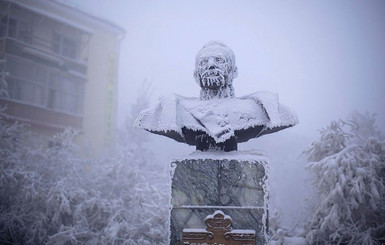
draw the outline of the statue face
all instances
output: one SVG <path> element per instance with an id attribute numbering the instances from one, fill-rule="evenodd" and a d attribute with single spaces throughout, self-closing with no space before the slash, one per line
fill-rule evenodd
<path id="1" fill-rule="evenodd" d="M 213 46 L 204 47 L 198 54 L 196 58 L 196 66 L 194 74 L 197 83 L 203 88 L 214 89 L 218 89 L 222 87 L 226 87 L 232 83 L 232 79 L 236 76 L 236 69 L 235 64 L 233 68 L 233 64 L 236 62 L 232 58 L 231 51 L 227 47 L 219 45 L 211 45 Z"/>

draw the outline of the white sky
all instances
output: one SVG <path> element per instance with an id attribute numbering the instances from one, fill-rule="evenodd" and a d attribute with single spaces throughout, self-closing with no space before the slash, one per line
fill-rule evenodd
<path id="1" fill-rule="evenodd" d="M 152 83 L 153 91 L 152 104 L 156 103 L 158 96 L 174 92 L 186 96 L 198 96 L 200 87 L 193 80 L 194 61 L 196 53 L 209 40 L 218 40 L 223 42 L 235 51 L 238 69 L 238 76 L 234 81 L 235 95 L 240 96 L 261 90 L 266 90 L 279 93 L 280 102 L 288 106 L 298 114 L 300 124 L 290 129 L 240 145 L 240 149 L 255 148 L 262 148 L 270 155 L 272 168 L 271 175 L 272 188 L 277 197 L 272 197 L 273 207 L 278 206 L 287 214 L 296 216 L 306 204 L 298 202 L 303 192 L 305 174 L 304 163 L 298 160 L 298 156 L 305 147 L 318 136 L 318 129 L 325 127 L 331 121 L 347 116 L 353 111 L 378 113 L 377 124 L 385 133 L 385 1 L 378 0 L 364 1 L 306 1 L 208 0 L 97 0 L 63 0 L 99 16 L 109 19 L 124 28 L 128 32 L 122 42 L 120 61 L 119 82 L 119 117 L 121 121 L 138 94 L 138 90 L 145 79 Z M 175 143 L 161 136 L 154 136 L 159 147 L 154 147 L 156 156 L 163 161 L 168 157 L 193 151 L 191 147 Z M 286 217 L 286 224 L 293 223 L 291 217 Z"/>
<path id="2" fill-rule="evenodd" d="M 136 96 L 141 83 L 146 79 L 152 83 L 154 104 L 159 95 L 175 92 L 187 96 L 199 96 L 199 86 L 194 82 L 193 75 L 195 53 L 209 40 L 220 40 L 232 48 L 236 55 L 239 75 L 234 82 L 235 94 L 239 96 L 262 90 L 268 90 L 279 94 L 281 102 L 297 112 L 301 123 L 293 130 L 315 137 L 318 129 L 324 127 L 332 120 L 340 118 L 354 110 L 374 112 L 378 114 L 378 125 L 385 131 L 385 1 L 262 1 L 246 0 L 238 1 L 176 0 L 172 1 L 138 0 L 76 0 L 71 3 L 96 15 L 112 20 L 128 32 L 122 42 L 119 77 L 119 119 L 121 120 Z"/>

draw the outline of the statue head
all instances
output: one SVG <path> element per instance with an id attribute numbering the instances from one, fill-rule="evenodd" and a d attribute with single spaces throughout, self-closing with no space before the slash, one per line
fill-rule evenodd
<path id="1" fill-rule="evenodd" d="M 223 43 L 216 41 L 211 41 L 204 45 L 202 49 L 196 54 L 194 77 L 196 81 L 201 87 L 201 99 L 234 97 L 234 91 L 232 85 L 232 81 L 237 75 L 237 68 L 235 64 L 235 56 L 233 51 Z"/>

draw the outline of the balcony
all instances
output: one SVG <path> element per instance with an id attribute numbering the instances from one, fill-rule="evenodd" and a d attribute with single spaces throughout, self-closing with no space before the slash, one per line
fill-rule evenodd
<path id="1" fill-rule="evenodd" d="M 31 45 L 20 41 L 13 38 L 7 38 L 3 40 L 5 46 L 4 50 L 6 54 L 10 54 L 16 56 L 25 58 L 35 62 L 39 63 L 59 69 L 66 71 L 71 71 L 72 73 L 76 73 L 86 77 L 87 69 L 87 65 L 86 61 L 76 60 L 64 57 L 53 52 L 48 52 L 40 48 L 36 45 Z"/>
<path id="2" fill-rule="evenodd" d="M 8 91 L 10 98 L 45 108 L 70 114 L 81 116 L 83 113 L 84 88 L 86 80 L 56 68 L 13 55 L 5 54 L 5 63 L 2 69 L 6 75 L 5 79 L 8 84 Z"/>
<path id="3" fill-rule="evenodd" d="M 3 50 L 7 53 L 35 60 L 37 62 L 41 62 L 59 68 L 67 70 L 72 70 L 77 73 L 85 75 L 87 71 L 87 65 L 88 43 L 90 38 L 90 34 L 83 31 L 67 25 L 66 23 L 55 20 L 41 14 L 33 12 L 9 1 L 8 5 L 2 5 L 0 11 L 1 22 L 0 29 L 0 38 L 3 43 Z"/>
<path id="4" fill-rule="evenodd" d="M 15 119 L 30 123 L 34 125 L 52 128 L 63 128 L 65 127 L 82 128 L 82 122 L 85 80 L 50 66 L 34 62 L 30 60 L 9 54 L 5 54 L 3 63 L 1 68 L 8 86 L 8 93 L 9 97 L 0 99 L 0 106 L 7 106 L 7 113 L 15 117 Z"/>
<path id="5" fill-rule="evenodd" d="M 60 131 L 68 127 L 81 130 L 82 128 L 83 121 L 82 117 L 77 116 L 52 110 L 48 110 L 44 108 L 19 101 L 7 98 L 0 98 L 0 107 L 6 107 L 6 114 L 11 115 L 10 119 L 23 122 L 39 128 Z"/>

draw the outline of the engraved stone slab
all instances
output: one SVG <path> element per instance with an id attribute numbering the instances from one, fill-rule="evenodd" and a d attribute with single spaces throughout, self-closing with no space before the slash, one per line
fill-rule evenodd
<path id="1" fill-rule="evenodd" d="M 182 240 L 184 245 L 218 244 L 229 245 L 256 245 L 256 234 L 254 230 L 241 230 L 243 229 L 233 230 L 232 227 L 232 218 L 225 214 L 220 210 L 216 210 L 213 214 L 206 217 L 205 222 L 207 227 L 204 229 L 183 229 L 183 236 Z"/>
<path id="2" fill-rule="evenodd" d="M 265 244 L 265 228 L 267 224 L 265 223 L 266 219 L 265 210 L 262 208 L 249 209 L 235 208 L 229 208 L 225 209 L 222 207 L 214 207 L 210 208 L 206 207 L 204 208 L 173 208 L 171 211 L 171 220 L 170 224 L 171 230 L 171 238 L 170 244 L 182 244 L 182 231 L 185 229 L 194 229 L 198 227 L 205 227 L 205 218 L 209 215 L 215 212 L 219 208 L 228 215 L 232 218 L 232 227 L 235 229 L 250 229 L 256 231 L 256 244 Z"/>
<path id="3" fill-rule="evenodd" d="M 268 159 L 263 155 L 256 152 L 207 152 L 203 153 L 198 151 L 189 156 L 172 163 L 171 209 L 170 228 L 171 233 L 170 240 L 170 244 L 182 244 L 182 233 L 183 229 L 205 227 L 204 221 L 206 216 L 211 214 L 217 210 L 221 210 L 232 217 L 233 225 L 233 229 L 250 229 L 256 231 L 256 236 L 257 244 L 264 244 L 266 241 L 267 221 L 267 205 L 268 195 L 266 186 L 267 178 L 267 169 Z"/>

